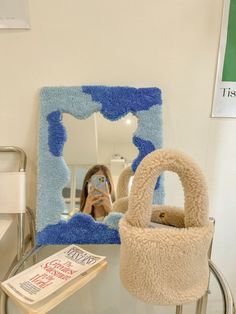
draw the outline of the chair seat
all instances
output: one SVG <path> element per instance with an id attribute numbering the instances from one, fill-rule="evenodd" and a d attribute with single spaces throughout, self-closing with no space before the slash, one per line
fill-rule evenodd
<path id="1" fill-rule="evenodd" d="M 16 221 L 16 217 L 14 215 L 10 214 L 0 214 L 0 242 L 4 237 L 7 232 L 8 232 L 11 226 L 14 222 L 15 219 Z"/>

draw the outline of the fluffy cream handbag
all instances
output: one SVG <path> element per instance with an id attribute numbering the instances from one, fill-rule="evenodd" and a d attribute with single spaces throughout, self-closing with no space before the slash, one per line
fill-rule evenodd
<path id="1" fill-rule="evenodd" d="M 128 210 L 120 222 L 121 248 L 120 273 L 122 283 L 131 294 L 147 303 L 166 305 L 178 305 L 198 300 L 205 292 L 208 285 L 209 270 L 208 261 L 208 252 L 213 235 L 214 227 L 208 218 L 208 200 L 207 189 L 204 177 L 199 168 L 189 157 L 178 151 L 173 150 L 161 149 L 147 155 L 140 164 L 135 174 L 131 191 Z M 177 173 L 181 181 L 184 191 L 185 197 L 184 212 L 175 207 L 162 206 L 152 207 L 152 200 L 153 192 L 157 177 L 164 171 L 171 171 Z M 149 228 L 151 216 L 155 217 L 155 208 L 160 221 L 167 213 L 167 221 L 177 222 L 176 227 L 160 228 Z"/>

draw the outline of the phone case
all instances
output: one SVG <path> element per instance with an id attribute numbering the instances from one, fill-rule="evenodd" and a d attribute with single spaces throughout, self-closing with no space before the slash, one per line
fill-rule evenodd
<path id="1" fill-rule="evenodd" d="M 93 187 L 97 189 L 105 192 L 106 190 L 106 180 L 105 176 L 101 175 L 95 175 L 91 177 L 91 183 Z M 102 194 L 97 191 L 95 191 L 95 195 L 97 195 Z"/>

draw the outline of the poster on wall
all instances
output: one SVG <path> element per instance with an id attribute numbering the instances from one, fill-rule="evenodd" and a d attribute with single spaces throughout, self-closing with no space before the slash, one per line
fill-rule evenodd
<path id="1" fill-rule="evenodd" d="M 224 6 L 223 13 L 221 34 L 219 52 L 217 71 L 216 77 L 215 88 L 212 110 L 212 117 L 236 117 L 236 0 L 224 0 Z"/>
<path id="2" fill-rule="evenodd" d="M 0 0 L 0 28 L 5 29 L 29 29 L 30 27 L 29 21 L 28 6 L 27 0 Z"/>

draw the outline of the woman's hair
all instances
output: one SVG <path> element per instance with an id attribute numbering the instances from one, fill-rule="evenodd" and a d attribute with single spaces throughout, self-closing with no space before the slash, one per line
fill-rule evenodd
<path id="1" fill-rule="evenodd" d="M 81 192 L 80 197 L 80 211 L 83 212 L 88 194 L 88 183 L 91 177 L 99 171 L 101 170 L 106 178 L 107 180 L 108 187 L 112 202 L 116 201 L 115 200 L 115 191 L 113 182 L 110 170 L 104 165 L 94 165 L 94 166 L 90 168 L 85 176 Z"/>

